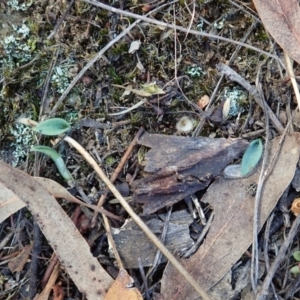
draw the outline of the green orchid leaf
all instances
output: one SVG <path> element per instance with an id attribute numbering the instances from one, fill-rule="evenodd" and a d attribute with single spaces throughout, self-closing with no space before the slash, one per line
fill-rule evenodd
<path id="1" fill-rule="evenodd" d="M 292 254 L 293 256 L 296 261 L 300 261 L 300 251 L 296 251 Z"/>
<path id="2" fill-rule="evenodd" d="M 295 275 L 296 275 L 300 274 L 299 266 L 298 265 L 293 267 L 290 269 L 290 271 L 291 273 Z"/>
<path id="3" fill-rule="evenodd" d="M 72 176 L 68 170 L 61 156 L 58 152 L 51 148 L 47 146 L 41 146 L 43 145 L 39 146 L 33 146 L 30 151 L 36 151 L 44 154 L 49 156 L 54 162 L 55 163 L 58 170 L 62 177 L 67 181 L 72 180 Z"/>
<path id="4" fill-rule="evenodd" d="M 246 150 L 243 156 L 241 166 L 241 172 L 242 176 L 246 176 L 251 175 L 261 158 L 263 151 L 263 147 L 261 139 L 257 139 L 253 141 L 252 141 L 249 146 Z"/>
<path id="5" fill-rule="evenodd" d="M 40 133 L 44 135 L 50 136 L 59 135 L 69 130 L 71 127 L 69 123 L 63 119 L 59 118 L 53 118 L 41 122 L 36 125 L 36 126 L 32 128 L 33 130 Z"/>

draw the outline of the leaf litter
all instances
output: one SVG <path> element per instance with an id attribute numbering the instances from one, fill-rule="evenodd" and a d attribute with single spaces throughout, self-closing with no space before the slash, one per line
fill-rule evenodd
<path id="1" fill-rule="evenodd" d="M 222 38 L 228 36 L 236 39 L 235 43 L 239 43 L 238 41 L 241 37 L 248 42 L 261 48 L 267 51 L 265 55 L 269 52 L 271 43 L 269 39 L 264 36 L 264 32 L 261 25 L 255 25 L 254 29 L 255 35 L 249 36 L 244 35 L 244 29 L 250 27 L 255 23 L 252 17 L 257 20 L 257 17 L 238 8 L 235 12 L 234 7 L 239 4 L 232 1 L 227 3 L 218 1 L 213 1 L 209 0 L 204 3 L 193 3 L 193 9 L 190 3 L 175 3 L 177 12 L 180 17 L 177 21 L 185 27 L 172 25 L 174 20 L 169 5 L 167 14 L 164 10 L 161 10 L 162 19 L 168 23 L 169 28 L 163 31 L 166 27 L 165 23 L 159 22 L 155 28 L 148 25 L 157 20 L 152 17 L 147 19 L 150 23 L 142 22 L 139 25 L 139 30 L 135 31 L 134 26 L 125 28 L 129 24 L 123 23 L 126 18 L 118 18 L 118 14 L 107 14 L 107 12 L 99 9 L 95 18 L 90 15 L 90 10 L 83 9 L 84 3 L 78 2 L 73 10 L 72 1 L 67 9 L 66 13 L 70 12 L 71 18 L 66 19 L 64 27 L 58 30 L 59 26 L 56 26 L 49 36 L 56 36 L 64 47 L 63 51 L 54 53 L 52 49 L 51 38 L 46 38 L 53 24 L 58 24 L 58 17 L 65 8 L 58 5 L 52 5 L 51 0 L 48 4 L 40 6 L 40 1 L 36 2 L 38 7 L 44 7 L 51 8 L 45 13 L 47 20 L 47 25 L 45 28 L 43 18 L 40 12 L 36 15 L 36 20 L 28 17 L 24 24 L 18 23 L 19 26 L 13 29 L 20 32 L 25 28 L 25 24 L 30 25 L 30 29 L 34 30 L 34 39 L 23 39 L 31 48 L 32 54 L 37 54 L 33 60 L 27 65 L 11 69 L 6 65 L 1 65 L 4 76 L 1 82 L 1 108 L 4 108 L 1 112 L 1 141 L 7 142 L 6 136 L 8 127 L 16 119 L 15 115 L 18 116 L 25 113 L 30 113 L 41 119 L 44 115 L 36 116 L 37 112 L 50 112 L 51 108 L 61 92 L 66 89 L 66 84 L 76 75 L 77 71 L 82 65 L 82 60 L 87 61 L 91 55 L 98 51 L 97 47 L 107 49 L 106 45 L 110 42 L 110 36 L 119 31 L 123 32 L 124 41 L 119 39 L 119 43 L 115 43 L 115 38 L 107 54 L 108 59 L 103 55 L 106 50 L 98 53 L 98 59 L 102 56 L 104 60 L 95 66 L 89 63 L 89 67 L 83 67 L 86 72 L 90 67 L 89 74 L 82 79 L 82 85 L 79 81 L 80 75 L 76 80 L 72 81 L 74 87 L 74 82 L 78 82 L 76 89 L 65 104 L 62 102 L 67 93 L 58 100 L 52 113 L 56 112 L 58 117 L 65 117 L 66 113 L 74 109 L 78 111 L 79 118 L 88 115 L 89 118 L 95 122 L 101 121 L 105 128 L 110 128 L 110 122 L 115 121 L 116 126 L 127 126 L 117 131 L 112 130 L 113 134 L 107 134 L 107 131 L 102 132 L 98 130 L 94 132 L 86 133 L 78 130 L 75 133 L 85 146 L 89 146 L 93 144 L 95 136 L 97 136 L 96 141 L 100 143 L 101 139 L 109 140 L 108 147 L 102 145 L 96 150 L 101 154 L 96 154 L 103 158 L 112 149 L 117 149 L 118 154 L 122 153 L 122 148 L 128 144 L 128 137 L 130 137 L 130 133 L 134 132 L 138 125 L 143 124 L 149 132 L 163 132 L 169 135 L 174 134 L 174 128 L 177 120 L 180 120 L 181 115 L 180 111 L 187 108 L 183 103 L 182 99 L 198 99 L 207 94 L 209 98 L 209 104 L 199 104 L 201 119 L 200 123 L 196 126 L 201 128 L 198 132 L 202 131 L 201 135 L 205 136 L 210 135 L 214 137 L 237 137 L 244 136 L 250 140 L 260 137 L 265 127 L 262 125 L 260 112 L 256 107 L 253 115 L 251 111 L 245 121 L 245 115 L 238 115 L 236 119 L 226 115 L 226 121 L 222 115 L 222 105 L 218 106 L 221 108 L 219 117 L 214 113 L 210 119 L 208 111 L 203 113 L 202 109 L 209 106 L 211 110 L 217 112 L 218 103 L 214 103 L 215 91 L 213 92 L 215 83 L 218 79 L 216 75 L 215 64 L 219 62 L 226 62 L 227 66 L 234 67 L 235 71 L 253 83 L 257 67 L 258 59 L 257 55 L 249 50 L 242 49 L 242 51 L 236 49 L 230 44 L 216 42 L 208 37 L 200 39 L 201 33 L 212 32 L 216 33 Z M 267 4 L 265 1 L 254 1 L 259 12 L 268 29 L 268 22 L 263 17 L 269 14 L 272 19 L 272 26 L 275 31 L 279 32 L 279 37 L 274 34 L 276 40 L 286 51 L 290 51 L 290 55 L 297 60 L 296 53 L 298 48 L 297 41 L 297 21 L 299 12 L 299 8 L 296 1 L 284 2 L 281 0 L 278 7 L 282 10 L 278 11 L 274 1 L 268 2 L 268 6 L 261 9 L 258 5 Z M 276 55 L 270 55 L 277 60 L 269 61 L 266 73 L 262 82 L 269 89 L 265 92 L 271 94 L 269 99 L 267 109 L 271 116 L 271 120 L 275 127 L 271 129 L 273 134 L 276 136 L 275 129 L 279 132 L 283 132 L 283 126 L 278 120 L 278 115 L 274 113 L 276 105 L 280 108 L 280 116 L 286 112 L 282 108 L 286 106 L 286 110 L 291 109 L 293 114 L 296 111 L 294 103 L 287 104 L 285 98 L 288 98 L 289 86 L 284 82 L 282 76 L 278 81 L 279 76 L 275 65 L 278 61 Z M 192 174 L 185 173 L 183 165 L 179 167 L 180 172 L 174 176 L 174 170 L 170 170 L 169 176 L 172 180 L 167 177 L 167 183 L 174 183 L 175 189 L 173 189 L 174 194 L 181 191 L 180 186 L 177 182 L 184 182 L 188 196 L 194 189 L 198 195 L 203 195 L 208 187 L 207 194 L 213 194 L 212 189 L 223 180 L 220 170 L 221 169 L 216 162 L 214 166 L 218 168 L 213 172 L 209 171 L 207 176 L 201 176 L 192 172 Z M 1 206 L 0 219 L 3 220 L 25 205 L 20 199 L 24 192 L 22 188 L 26 180 L 23 177 L 24 181 L 12 187 L 16 190 L 19 189 L 18 194 L 13 193 L 2 183 L 0 195 Z M 40 87 L 45 78 L 37 76 L 36 70 L 39 70 L 38 74 L 51 74 L 51 66 L 45 57 L 54 57 L 53 62 L 53 72 L 58 71 L 61 78 L 57 84 L 52 80 L 50 86 L 50 94 L 47 84 L 43 85 L 42 92 Z M 138 99 L 138 94 L 142 92 L 143 96 L 139 97 L 145 97 L 145 93 L 153 93 L 148 91 L 148 88 L 152 88 L 151 84 L 147 87 L 150 83 L 159 80 L 159 88 L 167 94 L 162 97 L 156 96 L 148 96 L 147 101 L 141 101 L 136 104 L 131 103 L 132 100 Z M 176 86 L 168 87 L 166 83 L 184 74 L 188 74 L 189 69 L 195 71 L 195 77 L 186 78 L 182 77 L 179 82 L 183 89 L 180 94 Z M 115 110 L 120 111 L 118 105 L 125 105 L 124 104 L 131 107 L 126 109 L 128 120 L 120 120 L 120 116 L 115 119 L 109 117 L 110 112 Z M 159 181 L 162 177 L 155 178 L 150 175 L 148 180 L 138 179 L 145 185 L 149 184 L 149 191 L 153 192 L 155 185 L 151 186 L 151 180 L 157 180 L 156 187 L 158 188 L 165 184 L 163 180 Z M 131 86 L 132 92 L 124 94 L 125 102 L 119 97 L 119 93 L 112 84 L 117 84 L 122 87 L 127 86 Z M 128 49 L 131 41 L 141 41 L 141 44 L 134 47 L 135 53 L 128 55 Z M 120 12 L 123 16 L 122 9 L 125 8 L 124 15 L 128 14 L 128 8 L 131 4 L 120 1 L 116 6 L 120 5 Z M 176 53 L 177 42 L 182 42 L 179 29 L 185 32 L 189 32 L 184 41 L 178 48 L 180 52 Z M 211 265 L 221 265 L 226 259 L 223 252 Z M 260 101 L 255 94 L 251 94 L 252 85 L 247 87 L 237 80 L 233 80 L 244 86 L 260 106 Z M 204 25 L 190 17 L 193 13 L 199 14 L 205 20 Z M 2 14 L 3 9 L 7 9 L 5 3 L 0 7 L 1 11 L 1 19 L 5 25 L 6 19 L 13 20 L 13 18 L 7 18 L 6 14 Z M 90 178 L 95 178 L 92 174 L 87 181 L 90 185 L 84 186 L 85 190 L 98 185 L 98 182 L 93 181 L 90 183 Z M 81 165 L 80 178 L 82 183 L 86 178 L 82 170 L 86 167 L 80 160 L 77 164 Z M 43 175 L 48 174 L 54 177 L 55 171 L 47 166 L 43 171 Z M 193 118 L 197 123 L 199 117 L 197 107 L 194 112 L 188 106 L 189 112 L 194 114 Z M 153 2 L 153 6 L 147 4 L 142 6 L 143 11 L 149 11 L 157 4 Z M 168 171 L 168 166 L 164 166 L 158 170 L 160 176 L 165 176 L 164 172 Z M 75 20 L 93 20 L 87 27 L 85 23 L 78 22 L 73 23 L 72 18 Z M 54 197 L 48 198 L 47 189 L 43 190 L 46 200 L 56 203 Z M 234 58 L 234 55 L 229 58 L 229 54 L 235 50 L 239 51 L 238 58 Z M 161 202 L 158 206 L 161 210 L 167 205 L 169 200 Z M 182 208 L 182 203 L 175 199 L 175 208 Z M 224 64 L 218 66 L 225 74 L 228 70 Z M 136 172 L 131 169 L 127 175 L 132 176 L 134 181 Z M 83 255 L 90 255 L 90 249 L 86 246 Z M 294 30 L 291 34 L 285 24 L 290 24 Z M 151 116 L 151 110 L 149 113 L 149 105 L 153 108 L 155 117 Z M 42 22 L 44 31 L 39 30 L 38 22 Z M 95 36 L 95 41 L 89 45 L 87 37 L 93 39 Z M 93 95 L 95 88 L 95 84 L 97 87 L 97 94 L 94 101 Z M 164 188 L 160 191 L 164 196 L 169 189 Z M 32 2 L 29 4 L 33 12 L 36 4 Z M 176 35 L 176 42 L 172 33 L 175 27 L 177 31 Z M 33 214 L 38 221 L 39 216 L 33 208 Z M 5 55 L 9 55 L 8 47 L 4 46 Z M 69 66 L 73 64 L 75 72 L 71 75 L 72 71 Z M 206 203 L 220 204 L 219 202 L 211 200 Z M 109 91 L 109 99 L 105 98 L 107 88 Z M 108 173 L 112 171 L 107 163 L 106 168 Z M 140 13 L 139 7 L 134 7 L 132 11 L 137 11 Z M 105 292 L 100 296 L 98 295 L 96 299 L 104 298 Z M 216 16 L 221 16 L 218 22 L 214 22 Z M 43 94 L 42 105 L 40 105 L 40 95 Z M 231 157 L 234 159 L 240 156 L 236 153 Z M 75 278 L 74 282 L 79 284 L 80 289 L 84 289 Z M 132 109 L 138 109 L 137 114 L 133 114 Z M 14 61 L 9 62 L 16 63 L 17 56 L 14 54 Z M 216 159 L 221 155 L 216 153 L 213 157 Z M 42 57 L 37 53 L 42 48 Z M 152 208 L 147 212 L 155 211 L 157 207 Z M 52 247 L 55 249 L 52 238 L 50 239 Z M 63 218 L 68 220 L 67 214 L 63 214 Z M 273 26 L 274 19 L 279 25 Z M 162 144 L 161 149 L 156 149 L 156 151 L 164 149 L 164 144 Z M 18 178 L 18 173 L 13 173 L 15 178 Z M 88 149 L 95 152 L 95 148 L 92 147 Z M 76 44 L 76 53 L 72 52 Z M 86 15 L 80 13 L 83 11 L 88 12 Z M 23 16 L 18 18 L 18 21 L 23 20 Z M 32 262 L 37 258 L 32 255 Z M 31 168 L 31 158 L 29 158 L 29 165 Z M 206 239 L 213 234 L 209 232 Z M 186 18 L 185 14 L 185 8 L 188 12 Z M 204 69 L 204 73 L 196 71 Z M 188 97 L 182 95 L 183 90 Z M 285 124 L 284 117 L 280 121 Z M 113 157 L 109 157 L 108 161 L 112 161 Z M 120 215 L 123 215 L 124 211 L 119 211 Z M 84 269 L 81 276 L 85 277 Z M 95 20 L 97 27 L 93 28 Z M 279 41 L 285 36 L 285 41 Z M 105 187 L 100 183 L 100 189 Z M 285 287 L 279 285 L 276 289 Z M 74 158 L 71 152 L 70 159 Z M 166 278 L 164 277 L 163 281 L 165 285 Z M 203 200 L 209 196 L 204 195 Z M 180 197 L 185 197 L 183 192 Z M 88 297 L 93 300 L 93 295 Z M 248 4 L 244 8 L 249 9 Z M 285 11 L 284 16 L 280 12 Z M 75 161 L 79 157 L 75 155 Z M 165 156 L 161 159 L 159 160 L 164 161 Z M 192 163 L 198 164 L 192 159 Z M 73 165 L 73 169 L 79 166 Z M 249 186 L 253 187 L 253 181 Z M 56 239 L 62 239 L 58 235 Z M 293 281 L 289 277 L 288 282 Z M 155 18 L 160 17 L 157 13 Z M 72 87 L 68 86 L 69 92 Z M 75 102 L 70 98 L 77 99 Z M 254 193 L 249 191 L 250 196 Z M 96 5 L 103 5 L 103 3 L 99 3 Z M 279 49 L 275 46 L 277 53 Z M 55 77 L 49 75 L 50 79 Z M 213 222 L 211 229 L 215 226 Z M 113 27 L 116 23 L 119 26 Z M 45 165 L 42 165 L 41 172 Z M 242 179 L 235 179 L 239 182 Z M 59 20 L 64 20 L 64 16 Z M 179 115 L 174 117 L 174 113 Z M 130 123 L 130 127 L 125 125 Z M 139 165 L 135 170 L 139 170 Z M 108 207 L 112 210 L 112 205 Z M 205 245 L 207 241 L 203 244 L 205 250 Z M 208 280 L 212 278 L 208 275 Z M 175 291 L 173 286 L 171 291 Z M 75 60 L 69 60 L 70 57 Z M 121 142 L 115 142 L 119 139 Z M 226 165 L 225 162 L 220 165 Z M 42 214 L 43 218 L 47 216 Z M 61 229 L 65 227 L 62 224 Z M 158 237 L 161 234 L 157 232 Z M 125 34 L 129 35 L 124 38 Z M 70 272 L 71 276 L 75 275 Z M 193 30 L 194 26 L 197 30 Z M 216 34 L 213 38 L 217 38 Z M 58 65 L 63 62 L 65 64 Z M 143 87 L 142 91 L 139 87 Z M 183 152 L 182 148 L 179 152 Z M 34 179 L 36 185 L 37 180 Z M 60 243 L 64 243 L 63 239 Z M 219 268 L 224 272 L 223 268 Z M 199 252 L 201 253 L 201 246 Z M 74 260 L 79 258 L 75 257 Z"/>
<path id="2" fill-rule="evenodd" d="M 216 284 L 231 268 L 235 263 L 245 252 L 252 242 L 253 215 L 254 213 L 254 198 L 251 194 L 248 189 L 253 183 L 257 183 L 260 173 L 259 169 L 254 174 L 247 178 L 233 179 L 219 178 L 211 185 L 201 200 L 203 203 L 208 203 L 213 207 L 214 213 L 214 219 L 209 231 L 205 240 L 199 249 L 191 258 L 184 260 L 180 260 L 184 266 L 197 280 L 205 290 L 208 290 Z M 272 172 L 269 176 L 264 188 L 261 200 L 259 230 L 260 230 L 286 188 L 288 187 L 295 173 L 300 151 L 300 133 L 294 133 L 286 137 L 279 155 Z M 162 293 L 166 299 L 197 299 L 196 295 L 189 285 L 183 282 L 181 278 L 169 263 L 164 273 L 162 281 Z M 268 158 L 272 157 L 277 149 L 280 138 L 276 138 L 270 142 L 270 152 Z"/>

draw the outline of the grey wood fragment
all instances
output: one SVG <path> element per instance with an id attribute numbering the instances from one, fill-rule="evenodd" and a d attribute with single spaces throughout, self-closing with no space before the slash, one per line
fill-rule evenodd
<path id="1" fill-rule="evenodd" d="M 152 266 L 157 250 L 153 244 L 135 223 L 134 221 L 130 219 L 119 229 L 112 229 L 113 237 L 117 248 L 125 268 L 138 268 L 138 258 L 141 258 L 143 267 Z M 189 226 L 193 220 L 190 214 L 186 210 L 176 212 L 172 213 L 166 237 L 165 245 L 171 252 L 175 252 L 179 255 L 183 254 L 186 250 L 190 248 L 194 243 L 189 234 Z M 150 217 L 148 216 L 141 217 L 147 225 L 158 237 L 161 235 L 164 225 L 164 221 L 165 215 L 154 215 Z M 166 262 L 165 256 L 161 261 Z"/>

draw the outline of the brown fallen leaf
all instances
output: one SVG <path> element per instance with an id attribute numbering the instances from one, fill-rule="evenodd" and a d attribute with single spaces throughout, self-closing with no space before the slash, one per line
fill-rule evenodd
<path id="1" fill-rule="evenodd" d="M 204 109 L 207 105 L 209 103 L 210 99 L 208 95 L 206 95 L 202 96 L 197 102 L 197 105 L 202 109 Z"/>
<path id="2" fill-rule="evenodd" d="M 96 258 L 91 254 L 89 246 L 70 219 L 57 202 L 37 181 L 27 174 L 11 167 L 0 160 L 0 183 L 13 193 L 17 195 L 25 204 L 34 217 L 49 243 L 57 255 L 61 263 L 80 291 L 90 300 L 95 300 L 104 299 L 106 292 L 112 283 L 112 279 L 101 266 Z M 4 199 L 0 198 L 0 201 Z"/>
<path id="3" fill-rule="evenodd" d="M 143 298 L 139 291 L 136 288 L 132 287 L 134 281 L 128 274 L 126 270 L 122 269 L 120 269 L 119 273 L 116 279 L 109 290 L 106 295 L 105 300 L 143 300 Z"/>
<path id="4" fill-rule="evenodd" d="M 299 5 L 297 0 L 253 0 L 258 13 L 263 22 L 264 25 L 278 44 L 295 60 L 300 64 L 300 54 L 299 50 L 300 44 L 300 10 Z"/>
<path id="5" fill-rule="evenodd" d="M 173 204 L 181 200 L 185 197 L 208 186 L 212 178 L 219 175 L 224 168 L 241 154 L 246 149 L 248 142 L 242 139 L 225 139 L 197 138 L 144 133 L 142 137 L 138 140 L 138 144 L 152 148 L 147 154 L 145 158 L 147 162 L 144 171 L 155 174 L 140 180 L 135 181 L 132 185 L 133 193 L 133 201 L 140 203 L 144 203 L 144 214 L 150 214 L 167 205 Z"/>
<path id="6" fill-rule="evenodd" d="M 21 272 L 31 253 L 31 251 L 33 247 L 33 243 L 30 244 L 25 246 L 19 254 L 9 262 L 8 266 L 12 273 L 17 272 Z"/>
<path id="7" fill-rule="evenodd" d="M 254 174 L 248 178 L 236 179 L 231 179 L 219 178 L 210 186 L 202 201 L 208 203 L 213 207 L 215 216 L 206 238 L 204 242 L 195 254 L 190 258 L 186 260 L 181 259 L 180 261 L 183 265 L 207 292 L 214 285 L 229 271 L 232 266 L 243 254 L 252 242 L 253 215 L 254 213 L 254 198 L 248 189 L 254 183 L 258 182 L 260 169 Z M 277 203 L 280 197 L 293 178 L 299 157 L 300 149 L 300 133 L 296 133 L 286 137 L 274 168 L 267 181 L 264 188 L 261 200 L 260 221 L 260 229 Z M 176 272 L 172 265 L 168 264 L 163 276 L 162 283 L 162 293 L 165 299 L 196 299 L 197 297 L 190 285 Z M 276 138 L 270 142 L 270 158 L 277 149 L 280 138 Z"/>
<path id="8" fill-rule="evenodd" d="M 53 197 L 57 198 L 61 198 L 77 204 L 85 206 L 102 213 L 106 213 L 109 217 L 120 219 L 120 218 L 106 211 L 99 207 L 85 203 L 79 200 L 73 196 L 62 186 L 53 180 L 41 177 L 34 177 L 34 179 L 44 187 Z M 11 215 L 19 210 L 24 207 L 25 207 L 25 203 L 18 197 L 3 185 L 2 185 L 0 181 L 0 223 Z"/>

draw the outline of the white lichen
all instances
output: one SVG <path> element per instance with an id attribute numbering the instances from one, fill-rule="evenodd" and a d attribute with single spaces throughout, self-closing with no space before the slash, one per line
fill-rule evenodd
<path id="1" fill-rule="evenodd" d="M 67 63 L 59 66 L 55 66 L 53 74 L 51 78 L 51 82 L 52 86 L 56 88 L 57 93 L 61 94 L 66 90 L 69 85 L 70 79 L 70 75 L 69 68 L 70 70 L 70 65 L 71 64 Z"/>
<path id="2" fill-rule="evenodd" d="M 202 75 L 206 74 L 206 72 L 204 72 L 200 66 L 194 65 L 193 66 L 189 66 L 186 71 L 186 74 L 193 78 L 196 78 L 201 76 Z"/>
<path id="3" fill-rule="evenodd" d="M 19 0 L 9 0 L 8 2 L 7 0 L 7 5 L 12 9 L 16 11 L 25 11 L 30 5 L 31 7 L 32 1 L 24 1 L 21 3 L 20 4 Z"/>
<path id="4" fill-rule="evenodd" d="M 26 63 L 32 59 L 32 50 L 30 46 L 32 42 L 29 38 L 30 29 L 26 25 L 23 21 L 22 26 L 12 26 L 15 32 L 14 34 L 5 37 L 2 42 L 4 53 L 5 54 L 1 62 L 2 62 L 5 67 L 12 69 L 19 66 L 23 63 Z"/>
<path id="5" fill-rule="evenodd" d="M 13 155 L 14 159 L 11 163 L 13 167 L 16 167 L 20 162 L 24 160 L 27 155 L 30 148 L 33 144 L 34 139 L 33 138 L 33 132 L 30 127 L 26 126 L 22 124 L 15 124 L 14 126 L 10 128 L 10 131 L 13 137 L 14 137 L 14 141 L 10 146 L 14 148 Z"/>
<path id="6" fill-rule="evenodd" d="M 249 101 L 248 100 L 248 95 L 246 91 L 238 87 L 233 87 L 235 88 L 225 88 L 223 92 L 222 93 L 222 98 L 225 100 L 224 105 L 225 103 L 225 107 L 223 110 L 223 114 L 224 118 L 237 116 L 237 115 L 246 111 L 247 110 Z"/>

